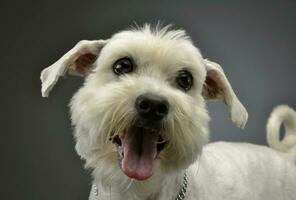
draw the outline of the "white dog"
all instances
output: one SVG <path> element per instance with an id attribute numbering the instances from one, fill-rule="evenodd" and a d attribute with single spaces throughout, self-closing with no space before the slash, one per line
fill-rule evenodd
<path id="1" fill-rule="evenodd" d="M 248 117 L 246 110 L 236 96 L 222 69 L 218 64 L 203 58 L 201 54 L 183 30 L 173 30 L 168 27 L 154 29 L 147 25 L 117 33 L 107 40 L 81 41 L 54 64 L 43 70 L 41 75 L 42 85 L 42 95 L 46 98 L 59 78 L 67 72 L 85 76 L 85 83 L 73 97 L 70 105 L 72 122 L 75 129 L 76 149 L 78 153 L 86 162 L 86 167 L 93 169 L 93 184 L 90 200 L 140 200 L 222 200 L 296 200 L 296 167 L 293 162 L 296 156 L 295 150 L 292 154 L 281 153 L 266 147 L 249 144 L 229 143 L 222 142 L 205 145 L 208 141 L 209 117 L 205 103 L 206 99 L 219 99 L 225 102 L 229 109 L 231 121 L 240 128 L 244 127 Z M 286 123 L 289 128 L 287 138 L 280 146 L 272 134 L 270 141 L 280 150 L 295 149 L 296 119 Z M 276 123 L 276 127 L 269 126 L 272 131 L 278 128 L 281 121 L 273 116 L 271 124 Z M 296 117 L 291 110 L 290 117 Z"/>

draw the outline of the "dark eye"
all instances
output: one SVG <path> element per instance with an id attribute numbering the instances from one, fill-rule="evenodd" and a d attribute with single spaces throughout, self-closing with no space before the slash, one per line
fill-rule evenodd
<path id="1" fill-rule="evenodd" d="M 133 71 L 133 63 L 131 59 L 129 58 L 122 58 L 118 60 L 114 63 L 113 68 L 114 73 L 118 75 L 129 73 Z"/>
<path id="2" fill-rule="evenodd" d="M 193 79 L 192 74 L 185 70 L 181 70 L 183 71 L 179 71 L 179 73 L 177 77 L 176 76 L 176 81 L 179 86 L 184 90 L 187 91 L 191 88 L 193 83 Z"/>

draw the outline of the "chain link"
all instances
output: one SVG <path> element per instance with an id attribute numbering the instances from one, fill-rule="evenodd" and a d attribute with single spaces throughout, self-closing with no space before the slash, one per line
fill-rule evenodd
<path id="1" fill-rule="evenodd" d="M 183 182 L 180 190 L 178 196 L 174 199 L 177 200 L 184 200 L 185 198 L 186 193 L 188 184 L 188 178 L 186 173 L 185 171 L 183 178 Z"/>
<path id="2" fill-rule="evenodd" d="M 98 195 L 98 188 L 95 183 L 94 185 L 93 183 L 94 191 L 94 200 L 99 200 Z"/>

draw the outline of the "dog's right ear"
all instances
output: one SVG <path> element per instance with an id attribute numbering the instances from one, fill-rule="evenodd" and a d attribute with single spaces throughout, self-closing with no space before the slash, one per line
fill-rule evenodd
<path id="1" fill-rule="evenodd" d="M 42 97 L 47 97 L 54 86 L 60 77 L 67 73 L 75 75 L 84 76 L 88 74 L 92 68 L 94 63 L 97 59 L 100 52 L 107 42 L 106 40 L 95 40 L 91 41 L 83 40 L 78 42 L 74 47 L 63 56 L 60 59 L 50 66 L 46 68 L 41 72 L 42 92 Z"/>
<path id="2" fill-rule="evenodd" d="M 243 129 L 248 119 L 248 113 L 247 111 L 234 92 L 222 68 L 219 64 L 209 60 L 205 59 L 204 63 L 207 73 L 207 74 L 202 93 L 205 99 L 219 100 L 218 99 L 225 101 L 224 102 L 227 106 L 229 110 L 230 116 L 231 121 L 237 126 Z"/>

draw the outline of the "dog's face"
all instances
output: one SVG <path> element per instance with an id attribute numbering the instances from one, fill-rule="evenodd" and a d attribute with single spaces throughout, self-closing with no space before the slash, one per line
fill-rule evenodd
<path id="1" fill-rule="evenodd" d="M 74 97 L 71 106 L 73 123 L 76 128 L 77 150 L 87 160 L 97 160 L 89 166 L 96 168 L 102 161 L 108 162 L 112 159 L 112 166 L 118 166 L 126 176 L 139 180 L 148 179 L 153 173 L 158 161 L 165 169 L 185 167 L 194 161 L 201 150 L 202 145 L 207 141 L 207 133 L 208 117 L 202 96 L 202 87 L 207 73 L 203 65 L 201 55 L 186 37 L 182 31 L 177 31 L 164 34 L 154 35 L 147 31 L 125 31 L 113 36 L 103 48 L 97 61 L 97 65 L 93 73 L 88 76 L 84 85 Z M 106 155 L 103 159 L 100 155 Z"/>
<path id="2" fill-rule="evenodd" d="M 196 160 L 208 138 L 208 125 L 209 119 L 204 99 L 222 99 L 229 107 L 232 121 L 242 128 L 247 120 L 247 113 L 237 98 L 219 65 L 204 59 L 183 30 L 170 30 L 166 27 L 161 29 L 151 30 L 150 26 L 146 26 L 137 30 L 129 30 L 118 33 L 108 40 L 88 41 L 83 41 L 79 43 L 56 63 L 43 71 L 42 76 L 43 85 L 42 92 L 46 97 L 59 77 L 67 71 L 86 76 L 85 83 L 74 96 L 71 102 L 71 111 L 72 121 L 75 128 L 76 148 L 79 155 L 86 160 L 86 165 L 94 169 L 95 176 L 99 179 L 119 182 L 124 184 L 131 179 L 145 180 L 160 174 L 171 173 L 186 168 Z"/>

